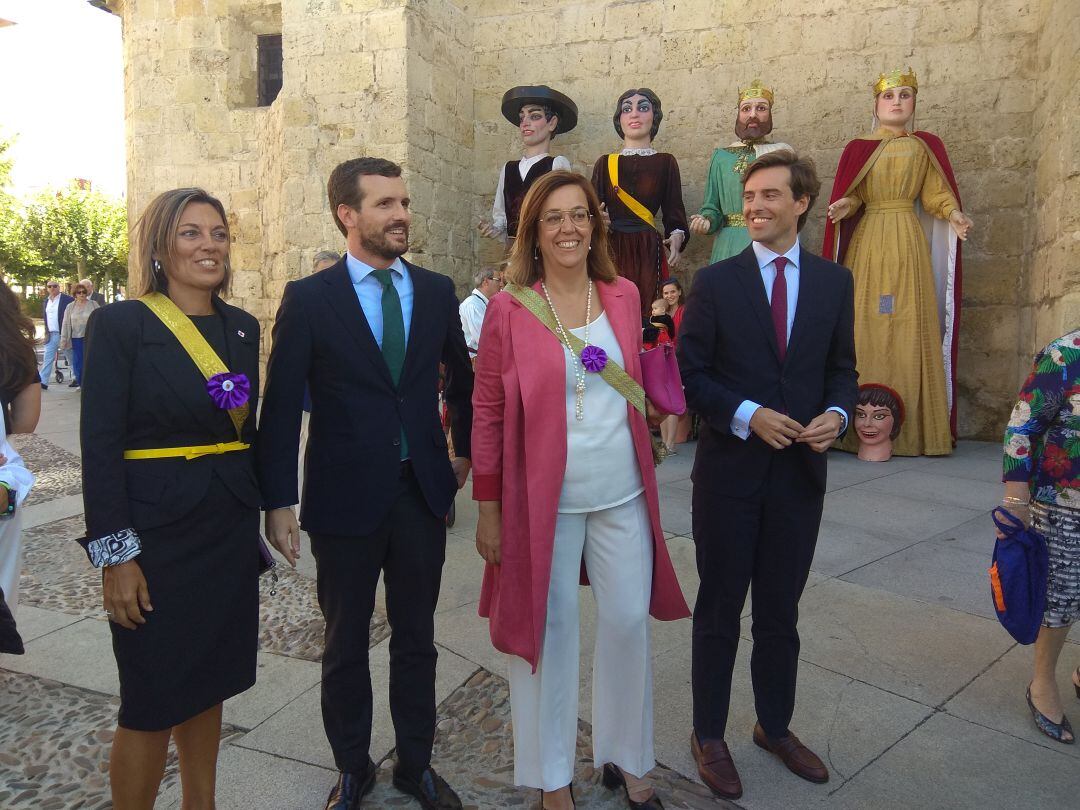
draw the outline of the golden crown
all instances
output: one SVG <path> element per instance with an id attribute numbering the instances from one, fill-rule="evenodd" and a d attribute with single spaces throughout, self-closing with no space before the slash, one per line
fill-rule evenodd
<path id="1" fill-rule="evenodd" d="M 877 80 L 872 86 L 875 96 L 889 89 L 902 86 L 911 87 L 917 94 L 918 88 L 918 81 L 915 73 L 909 65 L 906 72 L 898 68 L 894 70 L 881 74 Z"/>
<path id="2" fill-rule="evenodd" d="M 739 90 L 738 104 L 740 104 L 744 101 L 759 98 L 766 100 L 772 106 L 774 99 L 774 94 L 772 90 L 764 86 L 759 79 L 754 79 L 748 88 Z"/>

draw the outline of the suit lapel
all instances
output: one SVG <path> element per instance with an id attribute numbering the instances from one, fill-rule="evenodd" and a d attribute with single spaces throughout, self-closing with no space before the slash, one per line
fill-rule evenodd
<path id="1" fill-rule="evenodd" d="M 755 316 L 765 334 L 774 356 L 779 363 L 779 350 L 772 321 L 772 316 L 768 298 L 762 280 L 756 256 L 751 245 L 738 255 L 738 262 L 735 275 L 743 287 Z"/>
<path id="2" fill-rule="evenodd" d="M 211 401 L 205 387 L 205 380 L 198 368 L 178 340 L 160 320 L 147 307 L 143 341 L 147 346 L 146 353 L 150 362 L 175 395 L 174 400 L 186 409 L 197 422 L 213 435 L 223 429 L 222 417 L 231 428 L 231 421 L 225 411 L 217 411 L 209 406 Z M 229 359 L 221 358 L 228 366 Z"/>
<path id="3" fill-rule="evenodd" d="M 438 311 L 436 299 L 437 291 L 433 279 L 424 270 L 402 260 L 412 282 L 413 290 L 412 315 L 406 339 L 406 353 L 401 375 L 402 381 L 417 362 L 416 358 L 423 350 L 423 346 L 429 338 L 434 323 L 431 314 Z M 437 355 L 443 355 L 440 350 Z"/>
<path id="4" fill-rule="evenodd" d="M 376 371 L 389 386 L 393 387 L 392 379 L 387 365 L 358 299 L 347 270 L 344 258 L 339 263 L 328 269 L 322 274 L 330 307 L 338 316 L 344 328 L 358 345 L 363 356 L 375 367 Z"/>

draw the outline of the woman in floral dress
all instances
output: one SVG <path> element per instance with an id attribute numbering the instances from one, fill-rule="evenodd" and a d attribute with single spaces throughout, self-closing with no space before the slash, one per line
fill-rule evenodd
<path id="1" fill-rule="evenodd" d="M 1049 555 L 1046 608 L 1041 629 L 1034 646 L 1034 674 L 1027 691 L 1027 704 L 1040 731 L 1061 743 L 1074 743 L 1075 737 L 1063 707 L 1055 675 L 1057 662 L 1071 625 L 1080 617 L 1080 328 L 1050 343 L 1035 358 L 1033 369 L 1022 388 L 1005 433 L 1004 475 L 1005 491 L 1003 506 L 1007 511 L 1046 537 Z M 1077 695 L 1080 699 L 1080 666 L 1070 676 Z"/>

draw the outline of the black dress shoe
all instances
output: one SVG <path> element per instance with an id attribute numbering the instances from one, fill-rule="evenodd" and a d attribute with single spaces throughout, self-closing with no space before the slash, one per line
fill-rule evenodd
<path id="1" fill-rule="evenodd" d="M 327 800 L 325 810 L 356 810 L 360 808 L 363 796 L 370 792 L 374 785 L 378 770 L 374 762 L 369 759 L 367 771 L 363 773 L 353 773 L 341 772 L 337 783 L 331 791 Z"/>
<path id="2" fill-rule="evenodd" d="M 453 790 L 433 769 L 428 767 L 416 781 L 396 768 L 393 775 L 393 785 L 400 791 L 416 798 L 426 810 L 462 810 L 461 800 Z"/>

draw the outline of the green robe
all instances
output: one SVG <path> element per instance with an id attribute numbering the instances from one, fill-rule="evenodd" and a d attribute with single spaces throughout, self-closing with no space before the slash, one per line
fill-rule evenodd
<path id="1" fill-rule="evenodd" d="M 783 143 L 767 143 L 750 146 L 737 142 L 730 146 L 716 149 L 711 159 L 703 203 L 699 213 L 710 220 L 711 226 L 708 233 L 716 233 L 709 262 L 714 263 L 742 252 L 751 242 L 746 225 L 729 225 L 726 220 L 728 215 L 742 216 L 742 172 L 756 157 L 768 152 L 791 147 Z"/>

